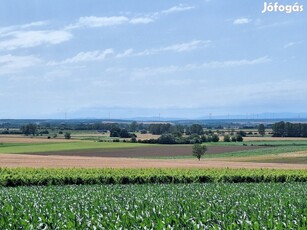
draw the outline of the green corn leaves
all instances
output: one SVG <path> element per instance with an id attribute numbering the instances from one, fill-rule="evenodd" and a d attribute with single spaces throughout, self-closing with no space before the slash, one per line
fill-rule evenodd
<path id="1" fill-rule="evenodd" d="M 307 229 L 307 224 L 307 183 L 259 183 L 248 184 L 244 183 L 236 184 L 220 183 L 196 184 L 158 184 L 136 185 L 83 185 L 63 186 L 0 188 L 0 229 Z"/>

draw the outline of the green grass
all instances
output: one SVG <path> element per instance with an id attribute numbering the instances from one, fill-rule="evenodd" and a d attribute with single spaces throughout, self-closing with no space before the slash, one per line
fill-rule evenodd
<path id="1" fill-rule="evenodd" d="M 281 158 L 264 159 L 258 159 L 252 160 L 249 162 L 266 163 L 283 163 L 300 164 L 307 164 L 307 157 L 295 157 L 291 158 L 287 157 L 279 157 Z"/>
<path id="2" fill-rule="evenodd" d="M 227 230 L 238 229 L 292 229 L 305 230 L 307 226 L 307 201 L 306 197 L 307 183 L 247 184 L 216 184 L 138 185 L 68 186 L 32 187 L 0 188 L 0 229 L 223 229 Z"/>
<path id="3" fill-rule="evenodd" d="M 242 151 L 225 153 L 217 154 L 205 154 L 204 158 L 212 158 L 239 157 L 250 157 L 266 155 L 276 155 L 286 153 L 302 151 L 307 150 L 307 146 L 279 146 L 277 147 L 272 147 L 255 149 Z"/>
<path id="4" fill-rule="evenodd" d="M 29 153 L 46 152 L 67 151 L 76 150 L 99 149 L 116 149 L 149 146 L 145 144 L 131 143 L 118 142 L 120 143 L 112 142 L 69 142 L 67 143 L 46 143 L 24 144 L 15 144 L 11 146 L 4 144 L 2 147 L 0 144 L 0 153 Z"/>
<path id="5" fill-rule="evenodd" d="M 0 149 L 6 147 L 23 146 L 29 146 L 34 144 L 32 143 L 0 143 Z"/>
<path id="6" fill-rule="evenodd" d="M 217 142 L 203 143 L 206 144 L 208 146 L 241 146 L 244 144 L 248 145 L 249 146 L 253 145 L 256 146 L 266 146 L 264 145 L 273 146 L 307 146 L 307 139 L 305 140 L 279 140 L 273 141 L 275 140 L 265 141 L 253 141 L 235 142 L 225 142 L 221 141 Z"/>

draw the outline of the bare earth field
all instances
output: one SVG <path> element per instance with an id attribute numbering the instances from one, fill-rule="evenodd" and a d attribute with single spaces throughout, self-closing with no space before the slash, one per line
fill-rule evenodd
<path id="1" fill-rule="evenodd" d="M 145 146 L 147 147 L 126 148 L 118 149 L 120 148 L 108 149 L 99 149 L 79 150 L 56 152 L 29 153 L 27 154 L 36 155 L 50 155 L 71 156 L 94 157 L 116 157 L 133 158 L 137 158 L 144 157 L 142 158 L 151 157 L 169 157 L 192 156 L 192 146 Z M 247 150 L 264 148 L 260 146 L 207 146 L 208 150 L 207 150 L 206 154 L 216 154 L 229 152 L 233 152 Z"/>
<path id="2" fill-rule="evenodd" d="M 12 154 L 0 154 L 0 167 L 19 167 L 50 168 L 127 168 L 227 168 L 264 168 L 287 169 L 307 169 L 307 165 L 299 164 L 268 163 L 240 162 L 234 162 L 217 159 L 202 159 L 200 162 L 196 159 L 150 159 L 110 157 L 91 157 L 69 156 L 59 156 L 51 155 L 47 156 Z"/>

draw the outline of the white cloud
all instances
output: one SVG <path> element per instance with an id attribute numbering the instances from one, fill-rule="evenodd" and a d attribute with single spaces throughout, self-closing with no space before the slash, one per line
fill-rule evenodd
<path id="1" fill-rule="evenodd" d="M 26 24 L 18 25 L 14 25 L 6 27 L 0 27 L 0 37 L 3 37 L 10 36 L 12 32 L 17 31 L 24 29 L 28 29 L 29 28 L 43 26 L 48 24 L 48 22 L 46 21 L 35 21 L 37 22 L 33 22 Z"/>
<path id="2" fill-rule="evenodd" d="M 148 17 L 138 17 L 136 18 L 132 18 L 129 22 L 132 24 L 147 24 L 155 21 L 153 20 L 155 19 Z"/>
<path id="3" fill-rule="evenodd" d="M 234 20 L 233 23 L 234 25 L 238 25 L 247 24 L 251 22 L 251 20 L 247 18 L 238 18 Z"/>
<path id="4" fill-rule="evenodd" d="M 127 17 L 123 16 L 102 17 L 90 16 L 88 17 L 81 17 L 78 22 L 78 23 L 80 26 L 91 27 L 102 27 L 118 25 L 126 23 L 130 22 L 129 21 L 129 19 Z"/>
<path id="5" fill-rule="evenodd" d="M 164 74 L 168 74 L 178 72 L 187 71 L 191 71 L 199 69 L 209 69 L 228 68 L 245 66 L 262 64 L 270 62 L 271 60 L 269 57 L 265 56 L 266 57 L 262 57 L 250 60 L 243 59 L 239 60 L 217 61 L 208 62 L 200 64 L 188 64 L 183 66 L 179 66 L 175 65 L 161 67 L 151 68 L 142 68 L 134 69 L 132 72 L 132 79 L 137 79 L 148 76 L 158 76 Z"/>
<path id="6" fill-rule="evenodd" d="M 19 48 L 26 48 L 38 46 L 44 44 L 57 44 L 70 40 L 73 36 L 72 34 L 66 31 L 57 30 L 51 31 L 47 31 L 41 30 L 43 31 L 17 31 L 11 32 L 8 36 L 8 38 L 0 41 L 0 50 L 13 50 Z"/>
<path id="7" fill-rule="evenodd" d="M 150 49 L 139 52 L 136 52 L 131 48 L 117 54 L 113 49 L 110 48 L 103 51 L 96 50 L 96 51 L 81 52 L 74 56 L 63 61 L 57 62 L 49 62 L 48 65 L 53 65 L 73 63 L 83 62 L 96 61 L 103 60 L 107 58 L 121 58 L 141 56 L 153 55 L 168 51 L 175 52 L 185 52 L 201 48 L 206 47 L 210 45 L 211 41 L 207 40 L 195 40 L 190 42 L 184 43 L 180 43 L 168 46 L 155 49 Z"/>
<path id="8" fill-rule="evenodd" d="M 10 54 L 6 55 L 4 55 L 0 56 L 0 75 L 2 75 L 14 73 L 21 71 L 21 70 L 38 64 L 42 61 L 41 60 L 34 56 L 14 56 Z"/>
<path id="9" fill-rule="evenodd" d="M 156 54 L 167 51 L 178 52 L 184 52 L 202 48 L 207 47 L 210 45 L 211 41 L 209 40 L 192 40 L 194 41 L 183 43 L 179 43 L 164 47 L 152 49 L 148 49 L 140 52 L 135 55 L 138 56 L 143 56 Z"/>
<path id="10" fill-rule="evenodd" d="M 251 60 L 241 59 L 243 60 L 238 60 L 222 61 L 223 62 L 216 61 L 207 63 L 203 63 L 203 64 L 199 66 L 202 68 L 219 68 L 232 67 L 236 67 L 249 65 L 253 65 L 267 63 L 271 61 L 272 60 L 268 57 L 266 56 Z"/>
<path id="11" fill-rule="evenodd" d="M 298 43 L 294 42 L 290 42 L 286 44 L 285 43 L 284 48 L 289 48 L 296 45 Z"/>
<path id="12" fill-rule="evenodd" d="M 156 12 L 142 15 L 137 17 L 133 17 L 131 18 L 124 16 L 114 16 L 106 17 L 90 16 L 80 17 L 77 23 L 75 24 L 69 25 L 65 27 L 66 30 L 77 29 L 77 28 L 88 27 L 92 28 L 97 27 L 104 27 L 120 25 L 127 24 L 146 24 L 151 23 L 158 19 L 163 15 L 167 15 L 173 13 L 185 11 L 190 10 L 196 8 L 193 6 L 186 6 L 182 4 L 180 4 L 180 5 L 169 8 L 169 9 Z"/>
<path id="13" fill-rule="evenodd" d="M 170 51 L 180 52 L 194 50 L 200 48 L 206 47 L 210 45 L 211 41 L 207 40 L 206 41 L 200 40 L 196 40 L 186 43 L 181 43 L 172 45 L 161 49 L 161 50 Z"/>
<path id="14" fill-rule="evenodd" d="M 37 27 L 44 26 L 48 24 L 48 21 L 35 21 L 37 22 L 33 22 L 19 26 L 22 28 L 26 28 Z"/>
<path id="15" fill-rule="evenodd" d="M 160 13 L 167 14 L 168 14 L 172 13 L 185 11 L 190 10 L 196 8 L 193 6 L 186 6 L 182 4 L 177 5 L 179 6 L 175 6 L 170 8 L 166 10 L 164 10 Z"/>
<path id="16" fill-rule="evenodd" d="M 83 62 L 96 61 L 103 60 L 114 53 L 113 49 L 107 49 L 103 51 L 97 51 L 99 50 L 94 51 L 82 52 L 78 53 L 78 54 L 71 58 L 69 58 L 61 62 L 52 62 L 48 63 L 49 65 L 66 64 Z"/>
<path id="17" fill-rule="evenodd" d="M 117 58 L 122 58 L 131 56 L 133 53 L 133 49 L 128 49 L 124 51 L 125 52 L 120 53 L 115 56 Z"/>
<path id="18" fill-rule="evenodd" d="M 87 17 L 80 17 L 77 24 L 66 27 L 66 29 L 73 29 L 83 27 L 88 27 L 92 28 L 97 27 L 102 27 L 115 26 L 125 24 L 147 24 L 152 22 L 155 20 L 152 18 L 147 16 L 145 17 L 139 17 L 131 18 L 131 19 L 125 16 L 117 16 L 105 17 L 89 16 Z"/>

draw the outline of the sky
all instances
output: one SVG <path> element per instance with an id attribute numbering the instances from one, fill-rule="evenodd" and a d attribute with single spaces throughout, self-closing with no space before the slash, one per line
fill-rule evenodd
<path id="1" fill-rule="evenodd" d="M 183 1 L 171 0 L 167 1 L 117 0 L 70 0 L 60 1 L 44 0 L 2 0 L 0 4 L 0 119 L 15 118 L 64 118 L 65 114 L 67 118 L 106 118 L 117 119 L 140 117 L 205 118 L 223 115 L 277 113 L 307 113 L 307 43 L 307 19 L 305 11 L 288 13 L 282 12 L 262 13 L 266 0 L 195 0 Z M 278 5 L 293 5 L 297 2 L 305 7 L 306 1 L 285 1 L 279 0 Z"/>

